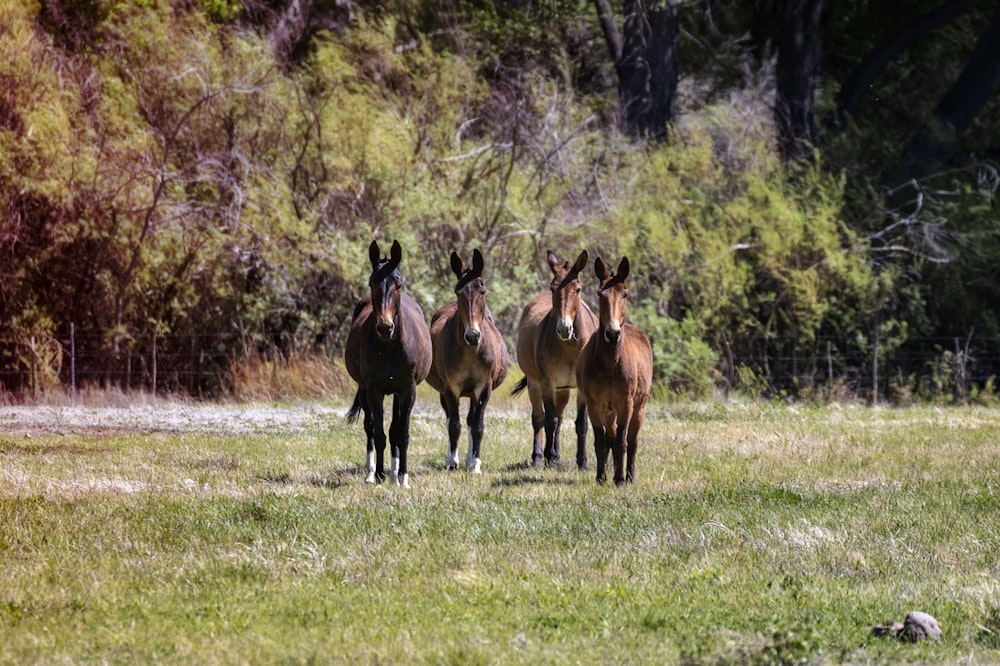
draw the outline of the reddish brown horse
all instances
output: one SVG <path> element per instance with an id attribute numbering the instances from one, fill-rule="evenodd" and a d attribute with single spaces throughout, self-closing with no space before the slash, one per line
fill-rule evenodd
<path id="1" fill-rule="evenodd" d="M 364 411 L 364 425 L 367 441 L 366 482 L 381 482 L 385 480 L 384 455 L 386 437 L 384 426 L 383 400 L 388 393 L 393 395 L 392 417 L 389 432 L 392 460 L 391 473 L 399 485 L 408 487 L 407 457 L 410 415 L 415 401 L 416 386 L 427 377 L 431 363 L 431 343 L 429 330 L 420 306 L 409 296 L 402 292 L 403 281 L 398 268 L 403 254 L 397 240 L 393 242 L 389 259 L 381 258 L 377 242 L 373 241 L 368 249 L 372 271 L 369 283 L 371 292 L 357 304 L 345 348 L 345 361 L 348 372 L 358 384 L 358 390 L 348 416 L 348 421 L 354 423 L 360 411 Z"/>
<path id="2" fill-rule="evenodd" d="M 543 457 L 548 465 L 560 458 L 559 432 L 563 413 L 570 397 L 570 391 L 577 386 L 575 369 L 579 353 L 597 327 L 597 319 L 581 297 L 580 272 L 587 266 L 588 254 L 584 249 L 572 266 L 568 262 L 560 263 L 555 254 L 549 251 L 546 257 L 553 274 L 550 291 L 541 293 L 524 307 L 520 320 L 517 344 L 517 360 L 526 377 L 513 389 L 515 395 L 527 387 L 532 409 L 533 446 L 532 465 L 538 465 Z M 587 408 L 578 393 L 576 422 L 577 444 L 577 464 L 580 469 L 586 469 Z M 545 435 L 544 455 L 542 449 L 541 434 L 543 427 Z"/>
<path id="3" fill-rule="evenodd" d="M 486 305 L 486 288 L 482 275 L 484 261 L 479 249 L 474 249 L 472 267 L 468 269 L 454 251 L 451 255 L 451 267 L 457 278 L 456 300 L 441 307 L 432 317 L 431 330 L 433 360 L 427 382 L 440 393 L 441 404 L 446 413 L 449 444 L 446 462 L 447 470 L 456 469 L 458 464 L 458 441 L 461 429 L 459 403 L 460 397 L 468 397 L 470 402 L 467 420 L 469 443 L 466 458 L 466 470 L 480 473 L 485 410 L 493 390 L 503 382 L 508 372 L 509 355 L 505 344 Z"/>
<path id="4" fill-rule="evenodd" d="M 618 485 L 635 480 L 635 462 L 638 445 L 638 433 L 643 421 L 652 381 L 652 351 L 647 337 L 635 327 L 625 322 L 627 291 L 625 281 L 629 273 L 628 258 L 622 259 L 615 274 L 609 274 L 601 259 L 595 260 L 595 272 L 600 282 L 599 297 L 600 328 L 590 339 L 580 355 L 576 371 L 577 383 L 585 399 L 595 434 L 595 454 L 597 462 L 597 482 L 606 482 L 606 466 L 609 449 L 613 452 L 614 480 Z"/>

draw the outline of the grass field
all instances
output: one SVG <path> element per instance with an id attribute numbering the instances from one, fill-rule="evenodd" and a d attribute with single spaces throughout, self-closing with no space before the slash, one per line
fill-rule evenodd
<path id="1" fill-rule="evenodd" d="M 488 415 L 482 476 L 444 472 L 444 423 L 430 403 L 413 420 L 410 489 L 363 484 L 363 429 L 344 424 L 340 408 L 194 408 L 180 424 L 153 405 L 138 418 L 94 411 L 85 423 L 67 421 L 57 409 L 39 423 L 30 412 L 0 408 L 0 663 L 375 663 L 532 664 L 919 663 L 999 663 L 1000 647 L 1000 410 L 979 408 L 794 407 L 752 404 L 653 405 L 643 433 L 634 486 L 597 486 L 591 470 L 528 468 L 530 428 L 520 404 L 506 405 Z M 874 623 L 902 619 L 910 609 L 928 611 L 944 624 L 942 641 L 910 644 L 869 636 Z"/>

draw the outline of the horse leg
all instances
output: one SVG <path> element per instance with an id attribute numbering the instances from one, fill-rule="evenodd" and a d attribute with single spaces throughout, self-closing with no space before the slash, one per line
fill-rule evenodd
<path id="1" fill-rule="evenodd" d="M 557 389 L 552 400 L 546 403 L 546 443 L 545 456 L 547 464 L 557 463 L 560 458 L 560 445 L 559 436 L 563 413 L 569 398 L 569 389 Z"/>
<path id="2" fill-rule="evenodd" d="M 469 444 L 466 459 L 466 470 L 477 474 L 481 474 L 481 445 L 485 427 L 485 409 L 492 392 L 492 385 L 488 381 L 479 395 L 470 398 L 470 407 L 468 416 Z"/>
<path id="3" fill-rule="evenodd" d="M 369 439 L 369 451 L 374 450 L 375 458 L 373 481 L 380 484 L 385 480 L 384 453 L 386 442 L 386 434 L 384 428 L 384 418 L 383 403 L 384 395 L 375 389 L 369 388 L 367 394 L 367 403 L 370 410 L 366 410 L 366 426 L 371 428 Z"/>
<path id="4" fill-rule="evenodd" d="M 614 483 L 619 486 L 624 483 L 625 448 L 627 429 L 626 425 L 616 419 L 611 436 L 613 440 L 611 445 L 614 468 Z"/>
<path id="5" fill-rule="evenodd" d="M 644 420 L 644 413 L 645 405 L 644 403 L 633 412 L 632 418 L 629 420 L 627 443 L 628 441 L 626 478 L 626 482 L 634 482 L 635 478 L 635 463 L 637 455 L 638 443 L 638 432 Z"/>
<path id="6" fill-rule="evenodd" d="M 410 418 L 416 395 L 415 386 L 411 384 L 405 391 L 394 395 L 393 406 L 393 417 L 390 429 L 390 437 L 394 454 L 399 456 L 392 461 L 397 485 L 405 488 L 409 487 L 407 463 L 407 457 L 409 438 L 409 428 Z"/>
<path id="7" fill-rule="evenodd" d="M 603 426 L 595 421 L 592 421 L 595 442 L 594 440 L 596 466 L 597 468 L 596 479 L 598 483 L 602 484 L 606 482 L 606 469 L 609 450 L 607 435 Z"/>
<path id="8" fill-rule="evenodd" d="M 359 390 L 358 395 L 358 400 L 362 408 L 363 416 L 363 422 L 366 439 L 366 464 L 365 466 L 366 474 L 365 483 L 375 483 L 375 452 L 374 421 L 369 403 L 367 397 L 367 391 L 363 390 Z"/>
<path id="9" fill-rule="evenodd" d="M 533 447 L 531 463 L 534 468 L 540 465 L 543 458 L 542 439 L 542 433 L 545 426 L 545 409 L 539 385 L 533 382 L 528 382 L 528 389 L 529 397 L 531 404 L 531 420 L 533 432 Z"/>
<path id="10" fill-rule="evenodd" d="M 449 391 L 441 394 L 441 402 L 446 414 L 446 423 L 449 441 L 446 459 L 446 470 L 456 470 L 458 459 L 458 440 L 460 433 L 461 425 L 459 411 L 459 397 L 453 394 Z"/>
<path id="11" fill-rule="evenodd" d="M 577 464 L 579 470 L 584 471 L 588 469 L 586 447 L 586 439 L 588 423 L 588 419 L 586 402 L 578 389 L 577 404 L 577 414 L 575 423 L 577 438 Z"/>

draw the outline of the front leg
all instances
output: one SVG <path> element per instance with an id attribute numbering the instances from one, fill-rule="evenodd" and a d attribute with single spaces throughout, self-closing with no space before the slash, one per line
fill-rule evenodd
<path id="1" fill-rule="evenodd" d="M 609 449 L 607 434 L 602 424 L 592 419 L 594 434 L 595 457 L 597 470 L 596 475 L 596 481 L 600 484 L 606 483 L 606 472 Z"/>
<path id="2" fill-rule="evenodd" d="M 459 412 L 459 397 L 448 391 L 440 395 L 441 403 L 446 415 L 446 427 L 448 435 L 448 449 L 446 453 L 446 470 L 456 470 L 458 461 L 458 441 L 460 434 L 461 424 Z"/>
<path id="3" fill-rule="evenodd" d="M 588 469 L 586 446 L 586 441 L 588 422 L 588 417 L 586 403 L 578 389 L 577 414 L 575 424 L 577 439 L 577 463 L 579 471 L 584 471 Z"/>
<path id="4" fill-rule="evenodd" d="M 367 392 L 367 400 L 371 419 L 370 424 L 371 431 L 369 437 L 369 451 L 374 450 L 375 458 L 373 481 L 381 484 L 385 479 L 384 454 L 386 443 L 386 436 L 384 428 L 384 420 L 383 403 L 384 395 L 376 389 L 370 387 Z M 366 414 L 366 428 L 369 424 L 367 413 Z"/>
<path id="5" fill-rule="evenodd" d="M 395 458 L 393 463 L 396 470 L 396 484 L 405 488 L 409 488 L 407 460 L 410 418 L 416 395 L 415 385 L 411 384 L 405 391 L 394 395 L 393 406 L 393 417 L 390 429 L 390 438 L 393 448 L 393 452 L 398 454 L 398 467 Z"/>
<path id="6" fill-rule="evenodd" d="M 481 445 L 485 428 L 485 410 L 492 392 L 492 385 L 488 381 L 478 396 L 470 399 L 470 408 L 468 417 L 469 443 L 466 459 L 466 470 L 477 474 L 481 474 Z"/>

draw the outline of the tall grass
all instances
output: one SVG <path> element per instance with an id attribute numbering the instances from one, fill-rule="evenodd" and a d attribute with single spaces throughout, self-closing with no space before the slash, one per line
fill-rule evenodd
<path id="1" fill-rule="evenodd" d="M 524 403 L 501 407 L 488 414 L 482 477 L 444 471 L 445 429 L 435 401 L 422 399 L 412 426 L 410 490 L 363 484 L 362 428 L 346 426 L 338 409 L 316 412 L 306 426 L 220 434 L 218 410 L 205 412 L 205 421 L 170 433 L 128 428 L 114 434 L 22 432 L 0 436 L 0 627 L 0 662 L 345 663 L 997 663 L 1000 553 L 1000 411 L 980 408 L 882 410 L 857 407 L 810 409 L 754 405 L 654 405 L 641 439 L 635 486 L 601 486 L 569 464 L 552 470 L 529 468 L 530 435 Z M 871 626 L 915 609 L 929 611 L 945 625 L 943 641 L 913 645 L 870 637 Z"/>

